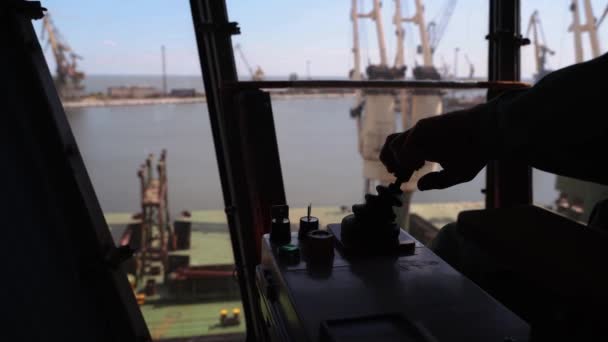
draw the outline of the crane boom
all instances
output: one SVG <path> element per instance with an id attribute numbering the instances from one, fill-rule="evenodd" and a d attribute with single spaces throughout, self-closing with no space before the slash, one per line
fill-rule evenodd
<path id="1" fill-rule="evenodd" d="M 451 17 L 455 8 L 457 1 L 455 0 L 448 0 L 448 1 L 442 11 L 440 17 L 438 21 L 431 21 L 428 25 L 429 39 L 431 51 L 434 52 L 444 34 Z"/>
<path id="2" fill-rule="evenodd" d="M 61 52 L 61 48 L 57 40 L 55 29 L 53 25 L 49 14 L 47 13 L 43 19 L 43 27 L 41 35 L 41 40 L 44 40 L 46 34 L 47 38 L 52 50 L 57 66 L 61 65 L 64 56 Z"/>
<path id="3" fill-rule="evenodd" d="M 242 61 L 246 67 L 252 78 L 254 76 L 254 72 L 248 61 L 245 56 L 241 48 L 241 46 L 240 44 L 236 44 L 234 48 L 238 52 L 240 57 Z"/>
<path id="4" fill-rule="evenodd" d="M 537 80 L 549 72 L 546 66 L 547 54 L 553 55 L 555 52 L 546 45 L 546 40 L 540 19 L 539 13 L 536 9 L 530 17 L 528 27 L 526 32 L 526 36 L 530 36 L 532 33 L 532 42 L 534 49 L 534 58 L 537 72 L 536 76 Z"/>
<path id="5" fill-rule="evenodd" d="M 255 71 L 254 70 L 250 65 L 242 49 L 240 44 L 235 44 L 234 49 L 238 52 L 240 57 L 242 61 L 245 65 L 252 79 L 252 80 L 257 81 L 263 80 L 264 76 L 264 73 L 260 66 L 257 67 Z"/>
<path id="6" fill-rule="evenodd" d="M 598 19 L 596 25 L 596 29 L 597 27 L 598 29 L 605 18 L 607 14 L 608 16 L 608 5 L 607 5 L 604 10 L 599 20 Z"/>
<path id="7" fill-rule="evenodd" d="M 56 64 L 56 75 L 55 82 L 62 97 L 69 98 L 78 97 L 84 88 L 81 83 L 84 78 L 84 73 L 78 70 L 77 61 L 83 58 L 74 52 L 67 42 L 62 38 L 58 30 L 52 20 L 51 14 L 47 12 L 43 19 L 40 41 L 46 40 L 51 47 Z"/>

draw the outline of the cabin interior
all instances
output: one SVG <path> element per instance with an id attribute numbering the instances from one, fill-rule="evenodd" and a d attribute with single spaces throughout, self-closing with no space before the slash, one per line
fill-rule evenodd
<path id="1" fill-rule="evenodd" d="M 242 330 L 234 334 L 164 338 L 168 341 L 513 341 L 600 340 L 606 336 L 603 312 L 608 301 L 605 265 L 608 238 L 605 232 L 532 204 L 532 167 L 512 161 L 494 161 L 487 165 L 483 208 L 458 212 L 457 222 L 462 234 L 475 241 L 501 268 L 478 278 L 462 274 L 428 249 L 430 223 L 413 214 L 409 226 L 399 231 L 398 247 L 374 242 L 383 219 L 377 215 L 355 223 L 339 220 L 320 227 L 309 212 L 302 211 L 301 225 L 289 220 L 289 196 L 284 185 L 271 93 L 278 88 L 291 90 L 336 89 L 375 91 L 419 91 L 431 97 L 434 89 L 482 89 L 490 100 L 505 90 L 530 86 L 520 80 L 521 48 L 530 41 L 522 35 L 520 9 L 523 0 L 489 0 L 488 32 L 478 33 L 487 39 L 487 81 L 452 81 L 435 78 L 432 70 L 421 67 L 418 80 L 385 77 L 342 80 L 271 80 L 238 78 L 233 38 L 244 29 L 231 19 L 224 0 L 190 0 L 190 7 L 203 81 L 234 266 L 188 268 L 164 277 L 211 277 L 229 274 L 220 280 L 193 282 L 186 286 L 214 286 L 229 289 L 241 299 L 242 309 L 220 313 L 219 321 L 228 324 L 239 318 Z M 2 168 L 4 233 L 2 240 L 3 270 L 3 340 L 147 341 L 158 338 L 145 318 L 130 275 L 157 271 L 144 269 L 148 259 L 163 265 L 184 261 L 167 251 L 186 241 L 179 240 L 180 224 L 173 224 L 160 239 L 170 246 L 144 248 L 145 237 L 140 245 L 116 243 L 103 212 L 33 25 L 44 17 L 46 2 L 11 0 L 1 5 L 2 64 L 2 153 L 6 158 Z M 146 204 L 159 218 L 161 228 L 170 215 L 164 213 L 163 174 L 160 170 L 156 188 Z M 350 249 L 344 233 L 345 225 L 365 223 L 359 238 L 371 244 Z M 143 193 L 148 190 L 146 181 L 152 162 L 140 169 Z M 189 232 L 188 214 L 179 219 Z"/>

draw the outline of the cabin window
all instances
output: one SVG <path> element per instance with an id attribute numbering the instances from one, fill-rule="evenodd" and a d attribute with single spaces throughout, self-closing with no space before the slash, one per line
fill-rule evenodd
<path id="1" fill-rule="evenodd" d="M 522 80 L 534 83 L 550 72 L 572 64 L 586 61 L 605 53 L 606 46 L 602 42 L 602 37 L 608 36 L 608 27 L 603 21 L 607 9 L 605 1 L 575 0 L 562 3 L 558 6 L 543 1 L 533 0 L 531 1 L 522 1 L 521 23 L 522 33 L 527 33 L 527 37 L 531 40 L 531 44 L 521 49 L 522 65 Z M 534 203 L 558 212 L 578 221 L 588 222 L 592 209 L 598 201 L 608 198 L 608 190 L 607 186 L 560 176 L 534 169 L 533 176 Z M 586 31 L 582 26 L 595 20 L 596 24 L 590 31 Z"/>
<path id="2" fill-rule="evenodd" d="M 49 12 L 37 31 L 76 139 L 116 244 L 130 244 L 138 250 L 135 258 L 124 266 L 154 340 L 210 335 L 241 339 L 246 330 L 229 235 L 190 8 L 187 2 L 132 3 L 115 0 L 96 4 L 94 9 L 67 2 L 47 5 Z M 243 34 L 232 37 L 239 80 L 415 80 L 480 81 L 488 79 L 488 0 L 390 1 L 367 0 L 315 1 L 226 1 L 230 20 L 238 22 Z M 372 91 L 337 87 L 270 89 L 283 178 L 292 222 L 297 222 L 309 205 L 322 226 L 340 221 L 368 193 L 375 193 L 375 186 L 393 181 L 376 158 L 387 134 L 406 130 L 419 118 L 468 107 L 485 101 L 486 90 L 424 89 L 385 89 Z M 600 36 L 608 34 L 603 21 L 604 2 L 584 0 L 560 3 L 532 0 L 521 2 L 521 32 L 533 42 L 521 49 L 521 80 L 532 83 L 547 72 L 603 54 Z M 414 182 L 406 186 L 403 200 L 411 205 L 395 211 L 402 226 L 425 244 L 445 225 L 455 221 L 459 211 L 484 208 L 485 169 L 473 181 L 444 190 L 416 191 Z M 608 197 L 608 187 L 575 181 L 534 169 L 533 174 L 534 202 L 579 220 L 586 220 L 595 201 Z M 580 6 L 579 15 L 582 26 L 590 19 L 584 3 L 590 4 L 598 20 L 597 39 L 584 32 L 580 49 L 574 44 L 575 29 L 568 31 L 575 18 L 570 3 Z"/>
<path id="3" fill-rule="evenodd" d="M 419 1 L 409 0 L 377 2 L 377 0 L 322 2 L 322 8 L 308 3 L 276 2 L 261 9 L 254 3 L 228 2 L 229 19 L 239 22 L 243 34 L 232 37 L 235 44 L 235 59 L 240 80 L 325 80 L 416 79 L 458 81 L 487 80 L 487 59 L 488 1 Z M 388 132 L 401 132 L 420 117 L 463 108 L 485 101 L 486 91 L 482 89 L 466 90 L 436 89 L 422 91 L 389 89 L 364 92 L 359 89 L 341 89 L 337 88 L 270 89 L 285 190 L 293 222 L 297 222 L 311 203 L 312 213 L 320 219 L 322 225 L 339 222 L 350 212 L 352 204 L 363 202 L 364 193 L 376 193 L 375 185 L 388 183 L 392 179 L 377 160 L 379 150 Z M 483 208 L 485 175 L 483 170 L 472 182 L 441 191 L 410 192 L 403 199 L 411 202 L 410 220 L 405 219 L 406 211 L 400 209 L 396 212 L 403 226 L 415 225 L 418 232 L 414 235 L 427 243 L 443 225 L 455 221 L 460 210 Z M 419 23 L 409 20 L 419 13 L 426 37 L 424 45 Z M 378 13 L 379 22 L 370 19 L 370 13 Z M 396 13 L 403 21 L 397 25 L 393 24 Z M 270 13 L 276 13 L 271 20 L 264 20 Z M 407 190 L 415 190 L 415 183 L 410 183 Z M 434 65 L 434 71 L 419 67 Z M 351 17 L 355 11 L 358 15 L 355 23 Z"/>
<path id="4" fill-rule="evenodd" d="M 42 26 L 39 21 L 34 23 L 79 148 L 116 244 L 128 244 L 137 249 L 136 257 L 124 264 L 145 320 L 154 340 L 177 339 L 214 335 L 232 340 L 244 338 L 245 328 L 244 312 L 236 279 L 233 254 L 224 211 L 221 189 L 192 23 L 189 2 L 128 3 L 113 1 L 84 6 L 75 1 L 44 4 L 49 10 Z"/>

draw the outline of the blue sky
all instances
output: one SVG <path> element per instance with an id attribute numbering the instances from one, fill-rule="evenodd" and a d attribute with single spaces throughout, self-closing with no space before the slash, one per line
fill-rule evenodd
<path id="1" fill-rule="evenodd" d="M 84 57 L 80 67 L 88 74 L 161 74 L 160 46 L 164 44 L 167 50 L 167 69 L 169 74 L 196 75 L 200 73 L 188 0 L 111 0 L 99 1 L 49 0 L 42 3 L 49 9 L 55 23 L 72 48 Z M 262 66 L 267 75 L 287 77 L 292 71 L 305 76 L 307 59 L 311 61 L 312 77 L 345 76 L 353 66 L 351 50 L 352 35 L 349 17 L 351 0 L 227 0 L 230 20 L 239 22 L 242 34 L 233 38 L 233 42 L 241 44 L 250 64 Z M 461 48 L 458 70 L 461 75 L 468 73 L 464 60 L 465 52 L 475 65 L 477 76 L 486 76 L 487 43 L 484 38 L 487 32 L 488 0 L 459 0 L 447 30 L 435 55 L 436 65 L 443 59 L 449 64 L 453 64 L 455 47 Z M 566 31 L 572 17 L 568 9 L 569 0 L 522 0 L 522 30 L 526 30 L 528 18 L 534 9 L 539 9 L 549 46 L 558 53 L 549 59 L 549 67 L 556 68 L 572 63 L 574 58 L 572 35 Z M 373 23 L 367 19 L 360 27 L 361 46 L 364 63 L 378 61 L 376 38 Z M 394 56 L 395 37 L 391 18 L 394 4 L 392 0 L 384 0 L 383 13 L 386 38 L 390 60 Z M 406 64 L 414 65 L 418 33 L 412 25 L 406 25 Z M 437 17 L 447 0 L 425 0 L 427 22 Z M 522 49 L 522 76 L 529 77 L 534 71 L 531 47 Z M 592 0 L 597 17 L 601 14 L 608 0 Z M 402 0 L 405 15 L 413 12 L 413 0 Z M 246 77 L 247 72 L 241 61 L 237 60 L 238 73 Z M 367 8 L 371 7 L 372 0 L 357 0 Z M 608 37 L 607 23 L 600 30 L 601 36 Z M 54 64 L 47 51 L 47 58 L 52 69 Z M 41 21 L 33 23 L 39 31 Z M 608 45 L 601 42 L 603 52 Z"/>

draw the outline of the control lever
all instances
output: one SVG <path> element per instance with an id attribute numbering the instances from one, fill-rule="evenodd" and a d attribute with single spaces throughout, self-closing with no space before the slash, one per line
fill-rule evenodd
<path id="1" fill-rule="evenodd" d="M 406 177 L 398 176 L 397 176 L 396 180 L 392 183 L 388 185 L 388 187 L 389 191 L 395 194 L 400 194 L 402 193 L 401 188 L 400 190 L 402 184 L 406 181 L 405 178 Z"/>
<path id="2" fill-rule="evenodd" d="M 393 210 L 393 206 L 400 207 L 402 203 L 399 197 L 402 193 L 400 187 L 404 181 L 405 177 L 398 177 L 393 183 L 387 186 L 380 185 L 376 187 L 378 195 L 369 194 L 365 195 L 365 204 L 356 204 L 352 206 L 353 214 L 347 216 L 342 220 L 340 236 L 342 243 L 346 249 L 357 251 L 367 254 L 382 254 L 392 250 L 398 250 L 400 243 L 400 227 L 395 223 L 396 216 Z"/>

